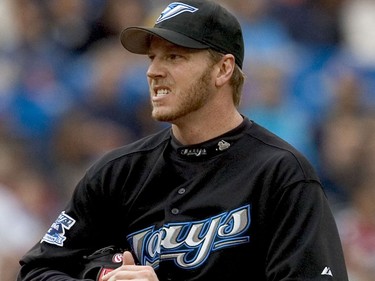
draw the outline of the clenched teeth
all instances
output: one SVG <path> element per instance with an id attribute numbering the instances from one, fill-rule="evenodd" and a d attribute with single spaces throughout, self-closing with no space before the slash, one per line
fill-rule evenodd
<path id="1" fill-rule="evenodd" d="M 158 96 L 165 95 L 166 95 L 170 92 L 166 89 L 159 89 L 158 91 L 157 89 L 156 95 Z"/>

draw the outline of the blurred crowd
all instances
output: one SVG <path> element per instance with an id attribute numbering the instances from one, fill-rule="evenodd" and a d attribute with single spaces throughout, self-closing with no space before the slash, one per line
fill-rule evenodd
<path id="1" fill-rule="evenodd" d="M 20 256 L 39 240 L 66 202 L 77 182 L 89 166 L 105 152 L 156 131 L 167 125 L 154 122 L 150 116 L 150 108 L 146 76 L 147 58 L 130 54 L 124 50 L 119 41 L 119 33 L 128 25 L 151 25 L 168 1 L 143 0 L 0 0 L 0 279 L 4 281 L 14 280 Z M 237 15 L 243 28 L 246 48 L 244 68 L 247 77 L 241 108 L 243 114 L 268 128 L 298 148 L 313 164 L 319 173 L 335 214 L 342 240 L 351 281 L 375 281 L 375 0 L 217 0 Z"/>

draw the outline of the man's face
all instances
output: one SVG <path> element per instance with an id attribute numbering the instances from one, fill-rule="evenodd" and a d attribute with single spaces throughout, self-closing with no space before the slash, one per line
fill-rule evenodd
<path id="1" fill-rule="evenodd" d="M 213 94 L 215 89 L 212 74 L 212 64 L 209 59 L 209 54 L 207 50 L 193 50 L 177 46 L 159 38 L 154 37 L 149 50 L 150 65 L 147 72 L 148 81 L 150 89 L 151 99 L 153 109 L 152 114 L 153 118 L 159 121 L 164 121 L 174 123 L 180 122 L 185 119 L 190 117 L 195 114 L 199 114 L 200 110 L 205 107 Z"/>

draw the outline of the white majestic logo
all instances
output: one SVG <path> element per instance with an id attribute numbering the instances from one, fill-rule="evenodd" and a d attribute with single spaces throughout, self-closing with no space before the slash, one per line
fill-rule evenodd
<path id="1" fill-rule="evenodd" d="M 333 276 L 332 272 L 330 268 L 331 267 L 325 267 L 322 272 L 321 275 L 326 275 Z"/>
<path id="2" fill-rule="evenodd" d="M 74 225 L 76 221 L 72 218 L 70 216 L 66 215 L 64 211 L 58 216 L 58 217 L 54 223 L 51 226 L 48 231 L 44 236 L 41 241 L 41 242 L 45 242 L 59 246 L 63 246 L 63 242 L 66 240 L 65 233 L 65 229 L 69 229 Z"/>
<path id="3" fill-rule="evenodd" d="M 163 21 L 174 17 L 182 13 L 187 12 L 193 13 L 197 11 L 199 9 L 194 7 L 183 3 L 178 2 L 174 2 L 170 4 L 169 4 L 167 8 L 161 13 L 159 17 L 156 21 L 156 25 L 157 24 Z"/>
<path id="4" fill-rule="evenodd" d="M 218 215 L 201 221 L 172 223 L 165 225 L 157 230 L 152 226 L 134 233 L 130 234 L 127 238 L 141 264 L 145 265 L 149 265 L 155 268 L 159 266 L 160 260 L 173 260 L 178 267 L 185 268 L 195 268 L 203 264 L 209 257 L 212 252 L 225 247 L 230 247 L 249 242 L 248 230 L 250 226 L 250 205 L 246 205 L 230 212 L 223 213 Z"/>

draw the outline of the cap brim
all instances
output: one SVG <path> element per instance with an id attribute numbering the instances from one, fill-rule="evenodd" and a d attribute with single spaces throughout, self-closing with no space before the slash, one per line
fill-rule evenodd
<path id="1" fill-rule="evenodd" d="M 164 39 L 172 43 L 183 47 L 195 49 L 205 49 L 209 48 L 209 46 L 188 37 L 180 33 L 166 29 L 159 28 L 153 27 L 154 28 L 136 27 L 129 27 L 122 32 L 120 37 L 122 45 L 129 51 L 133 53 L 140 54 L 147 54 L 148 52 L 152 36 L 156 36 Z"/>

